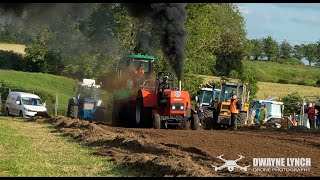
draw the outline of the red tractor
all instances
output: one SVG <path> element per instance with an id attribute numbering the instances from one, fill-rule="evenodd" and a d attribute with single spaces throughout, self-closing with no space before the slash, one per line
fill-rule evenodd
<path id="1" fill-rule="evenodd" d="M 200 124 L 198 115 L 191 110 L 190 96 L 187 91 L 181 91 L 181 82 L 179 82 L 179 88 L 173 87 L 174 83 L 174 76 L 169 73 L 160 72 L 156 74 L 155 87 L 150 86 L 151 85 L 151 81 L 143 83 L 145 84 L 149 84 L 149 86 L 144 86 L 139 90 L 136 100 L 136 120 L 135 124 L 139 127 L 145 126 L 146 127 L 152 127 L 156 129 L 165 128 L 175 128 L 179 127 L 186 128 L 189 122 L 191 126 L 191 129 L 196 130 L 199 128 Z M 160 92 L 159 86 L 164 76 L 170 77 L 170 82 L 171 87 Z"/>

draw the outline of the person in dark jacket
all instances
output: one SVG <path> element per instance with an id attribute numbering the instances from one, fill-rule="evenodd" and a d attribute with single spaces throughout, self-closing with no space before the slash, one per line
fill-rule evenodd
<path id="1" fill-rule="evenodd" d="M 171 89 L 171 87 L 169 83 L 168 82 L 169 78 L 168 76 L 164 76 L 163 81 L 159 84 L 158 91 L 158 101 L 160 106 L 163 99 L 163 91 L 166 89 Z"/>

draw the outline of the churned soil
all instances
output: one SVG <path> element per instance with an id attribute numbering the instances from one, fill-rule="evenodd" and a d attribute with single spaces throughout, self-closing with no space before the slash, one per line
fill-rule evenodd
<path id="1" fill-rule="evenodd" d="M 250 127 L 243 127 L 236 131 L 222 130 L 199 130 L 145 129 L 115 127 L 79 120 L 75 120 L 61 116 L 54 118 L 45 118 L 35 117 L 29 120 L 34 121 L 46 122 L 52 124 L 57 132 L 61 132 L 77 141 L 80 141 L 95 149 L 95 155 L 110 157 L 111 160 L 121 166 L 135 169 L 140 176 L 189 176 L 193 177 L 224 176 L 320 176 L 320 131 L 301 128 L 285 129 L 281 129 Z M 253 158 L 311 158 L 311 171 L 290 172 L 262 171 L 256 171 L 252 168 L 253 162 Z M 225 168 L 216 172 L 212 166 L 220 166 L 225 163 L 216 157 L 221 155 L 224 159 L 231 160 L 238 159 L 240 154 L 245 157 L 236 163 L 241 166 L 246 166 L 250 165 L 246 171 L 236 168 L 231 173 Z"/>

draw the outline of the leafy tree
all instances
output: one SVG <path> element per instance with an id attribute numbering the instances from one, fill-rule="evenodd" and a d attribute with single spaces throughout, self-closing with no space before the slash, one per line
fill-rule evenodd
<path id="1" fill-rule="evenodd" d="M 288 42 L 284 41 L 283 41 L 280 46 L 280 54 L 281 62 L 286 62 L 290 61 L 292 52 L 292 48 L 290 44 Z"/>
<path id="2" fill-rule="evenodd" d="M 217 61 L 215 67 L 218 75 L 221 76 L 230 76 L 230 72 L 233 70 L 237 71 L 241 77 L 243 70 L 243 66 L 241 61 L 243 58 L 243 48 L 241 39 L 232 31 L 230 31 L 223 34 L 222 33 L 221 42 L 222 40 L 221 45 L 214 53 L 217 57 Z"/>
<path id="3" fill-rule="evenodd" d="M 303 51 L 302 46 L 296 45 L 293 47 L 293 57 L 294 57 L 300 61 L 302 60 L 303 56 Z"/>
<path id="4" fill-rule="evenodd" d="M 262 40 L 260 39 L 254 39 L 250 40 L 253 47 L 251 52 L 251 56 L 252 55 L 254 60 L 258 60 L 263 57 L 263 47 Z"/>
<path id="5" fill-rule="evenodd" d="M 186 43 L 186 50 L 185 73 L 203 74 L 212 75 L 215 70 L 216 57 L 213 52 L 220 47 L 221 43 L 221 37 L 222 33 L 233 30 L 232 31 L 244 42 L 246 38 L 246 33 L 244 24 L 244 20 L 240 13 L 238 8 L 236 5 L 229 3 L 188 3 L 186 6 L 188 16 L 186 24 L 186 28 L 188 32 Z"/>
<path id="6" fill-rule="evenodd" d="M 244 58 L 250 60 L 252 56 L 252 52 L 254 48 L 254 46 L 252 42 L 250 41 L 252 40 L 245 40 L 243 46 L 244 54 Z"/>
<path id="7" fill-rule="evenodd" d="M 276 61 L 279 54 L 279 46 L 277 42 L 277 41 L 274 40 L 271 36 L 267 36 L 267 38 L 263 38 L 262 42 L 263 46 L 263 48 L 265 55 L 270 62 L 270 60 L 272 61 Z"/>
<path id="8" fill-rule="evenodd" d="M 312 62 L 313 63 L 317 61 L 317 48 L 316 44 L 312 43 L 310 43 L 306 45 L 302 45 L 303 51 L 303 57 L 307 59 L 309 63 L 309 65 L 310 67 Z"/>
<path id="9" fill-rule="evenodd" d="M 295 113 L 299 112 L 300 108 L 299 105 L 299 101 L 300 103 L 303 99 L 299 94 L 298 92 L 294 92 L 294 93 L 289 94 L 283 98 L 282 99 L 282 100 L 284 104 L 284 113 L 290 113 L 297 112 Z"/>
<path id="10" fill-rule="evenodd" d="M 251 101 L 256 98 L 256 93 L 257 93 L 259 89 L 258 84 L 257 86 L 258 80 L 256 74 L 256 70 L 252 68 L 251 69 L 245 68 L 245 70 L 241 77 L 240 78 L 240 82 L 244 83 L 248 85 L 247 91 L 250 91 L 250 98 L 249 96 L 250 101 Z"/>
<path id="11" fill-rule="evenodd" d="M 35 40 L 29 45 L 26 48 L 26 58 L 29 59 L 33 62 L 39 61 L 43 61 L 46 53 L 48 50 L 47 43 L 51 35 L 52 35 L 49 29 L 50 28 L 44 27 L 46 28 L 41 29 Z"/>

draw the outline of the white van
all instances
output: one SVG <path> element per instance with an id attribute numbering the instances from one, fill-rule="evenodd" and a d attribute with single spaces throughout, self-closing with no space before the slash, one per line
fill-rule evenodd
<path id="1" fill-rule="evenodd" d="M 6 114 L 7 115 L 11 115 L 23 117 L 30 117 L 34 116 L 39 112 L 47 113 L 47 109 L 46 109 L 45 105 L 40 98 L 40 97 L 34 94 L 22 92 L 10 92 L 7 97 L 5 106 Z"/>

